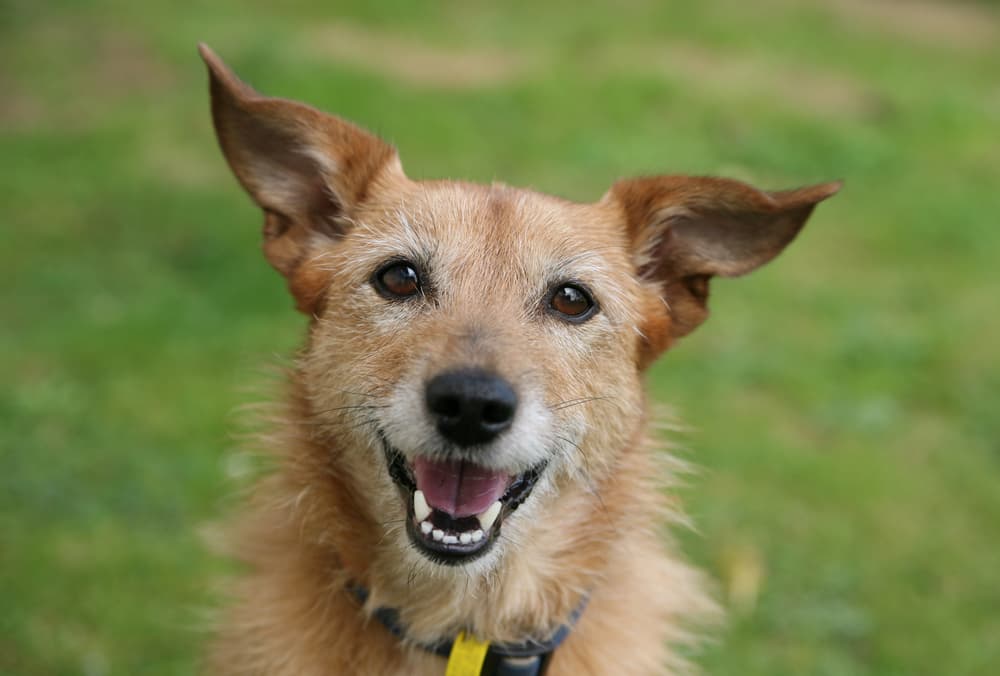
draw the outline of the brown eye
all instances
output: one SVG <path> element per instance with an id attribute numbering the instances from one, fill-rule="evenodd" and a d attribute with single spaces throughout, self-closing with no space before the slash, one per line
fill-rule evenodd
<path id="1" fill-rule="evenodd" d="M 381 295 L 389 299 L 398 299 L 413 296 L 420 292 L 421 287 L 420 278 L 415 266 L 405 261 L 395 261 L 385 265 L 376 272 L 372 279 L 372 284 Z"/>
<path id="2" fill-rule="evenodd" d="M 586 290 L 574 284 L 565 284 L 557 287 L 549 300 L 550 307 L 562 318 L 574 322 L 582 322 L 591 317 L 596 311 L 596 304 Z"/>

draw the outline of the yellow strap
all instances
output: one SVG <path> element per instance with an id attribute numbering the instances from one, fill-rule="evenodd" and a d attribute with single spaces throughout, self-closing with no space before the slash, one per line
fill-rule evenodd
<path id="1" fill-rule="evenodd" d="M 489 646 L 489 641 L 480 641 L 461 632 L 454 641 L 447 664 L 445 676 L 480 676 Z"/>

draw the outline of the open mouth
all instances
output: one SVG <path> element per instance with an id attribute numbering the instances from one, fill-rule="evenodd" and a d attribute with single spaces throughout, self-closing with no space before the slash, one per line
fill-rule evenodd
<path id="1" fill-rule="evenodd" d="M 504 518 L 519 507 L 528 497 L 544 467 L 543 463 L 521 474 L 513 475 L 480 466 L 465 460 L 433 460 L 419 456 L 410 462 L 397 450 L 385 442 L 384 446 L 390 475 L 400 489 L 407 511 L 406 527 L 411 541 L 427 556 L 438 563 L 453 565 L 469 562 L 486 553 L 498 537 Z"/>

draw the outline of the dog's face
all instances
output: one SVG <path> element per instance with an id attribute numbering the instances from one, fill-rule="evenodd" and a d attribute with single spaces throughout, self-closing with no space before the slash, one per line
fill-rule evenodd
<path id="1" fill-rule="evenodd" d="M 641 408 L 636 354 L 639 347 L 641 285 L 633 273 L 620 217 L 611 206 L 578 205 L 514 189 L 445 183 L 422 184 L 399 181 L 356 212 L 351 228 L 337 242 L 328 242 L 313 259 L 326 273 L 303 372 L 316 415 L 356 458 L 372 500 L 372 515 L 379 524 L 401 523 L 399 545 L 413 544 L 424 555 L 442 564 L 468 563 L 494 550 L 507 523 L 530 513 L 539 519 L 564 482 L 595 483 L 614 461 L 613 450 L 625 446 Z M 587 411 L 608 415 L 610 424 L 589 425 Z"/>
<path id="2" fill-rule="evenodd" d="M 202 50 L 212 74 L 213 114 L 222 147 L 237 177 L 265 212 L 265 255 L 288 280 L 299 308 L 314 318 L 299 369 L 314 435 L 327 441 L 341 471 L 348 471 L 375 533 L 376 555 L 440 567 L 462 565 L 466 574 L 496 567 L 505 547 L 529 542 L 537 524 L 560 512 L 563 495 L 597 490 L 614 471 L 620 452 L 634 443 L 643 422 L 641 371 L 676 338 L 692 330 L 706 317 L 707 283 L 712 275 L 740 275 L 772 259 L 797 233 L 816 203 L 837 191 L 835 183 L 780 193 L 766 193 L 729 180 L 664 177 L 619 182 L 596 204 L 578 204 L 525 190 L 451 182 L 415 182 L 405 177 L 393 148 L 346 122 L 293 102 L 262 98 L 237 80 L 209 50 Z"/>

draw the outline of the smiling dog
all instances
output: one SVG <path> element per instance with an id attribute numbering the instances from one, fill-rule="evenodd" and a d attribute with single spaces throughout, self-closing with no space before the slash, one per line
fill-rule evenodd
<path id="1" fill-rule="evenodd" d="M 705 320 L 709 278 L 742 275 L 771 260 L 795 237 L 817 203 L 838 191 L 837 183 L 768 193 L 728 179 L 664 176 L 620 181 L 597 203 L 582 204 L 508 186 L 408 179 L 392 146 L 343 120 L 296 102 L 262 97 L 242 82 L 206 47 L 200 47 L 209 68 L 213 118 L 220 145 L 236 177 L 264 212 L 264 254 L 287 281 L 299 310 L 311 317 L 307 340 L 290 375 L 290 395 L 271 443 L 277 470 L 259 482 L 232 539 L 236 555 L 247 563 L 209 660 L 212 674 L 314 675 L 569 674 L 664 674 L 685 669 L 676 647 L 690 638 L 693 624 L 714 612 L 700 575 L 672 552 L 661 527 L 680 518 L 664 490 L 666 456 L 650 441 L 643 372 L 658 355 Z"/>

